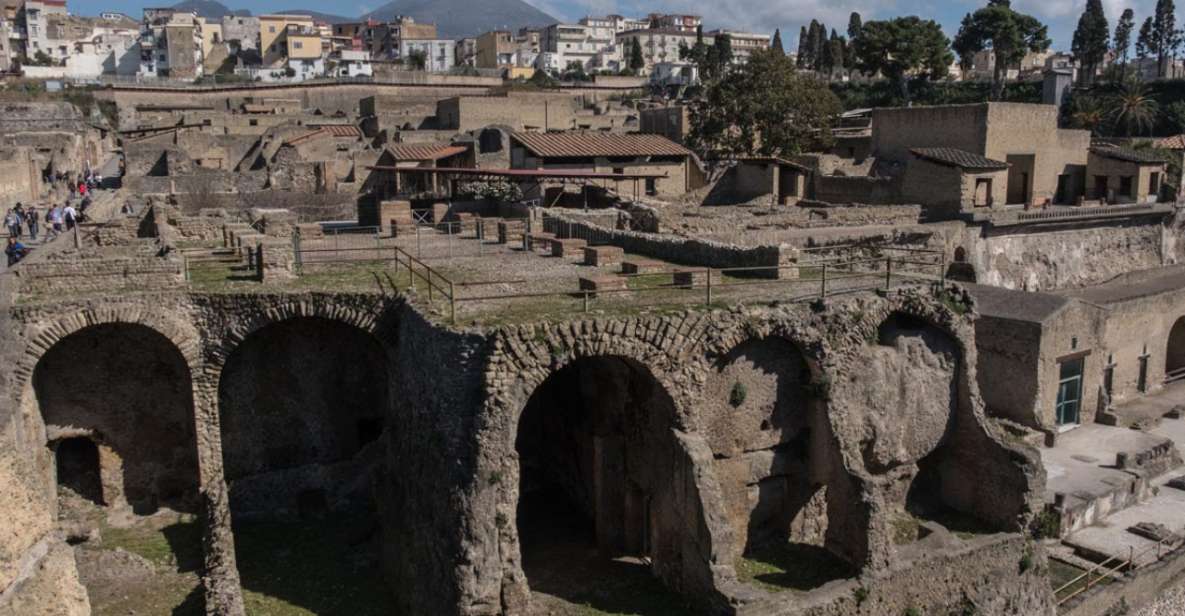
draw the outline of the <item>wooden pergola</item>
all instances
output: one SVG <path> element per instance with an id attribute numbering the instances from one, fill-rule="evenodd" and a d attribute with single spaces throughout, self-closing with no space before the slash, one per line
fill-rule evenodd
<path id="1" fill-rule="evenodd" d="M 439 178 L 445 178 L 449 183 L 449 195 L 454 194 L 454 184 L 457 180 L 464 179 L 483 181 L 496 180 L 512 181 L 533 186 L 542 190 L 545 185 L 557 185 L 600 186 L 607 189 L 609 182 L 632 182 L 634 199 L 639 198 L 639 183 L 648 180 L 666 178 L 668 174 L 590 172 L 575 170 L 553 169 L 489 169 L 473 168 L 370 166 L 370 170 L 400 173 L 414 173 L 427 174 L 430 178 L 430 184 L 434 187 L 439 186 Z"/>

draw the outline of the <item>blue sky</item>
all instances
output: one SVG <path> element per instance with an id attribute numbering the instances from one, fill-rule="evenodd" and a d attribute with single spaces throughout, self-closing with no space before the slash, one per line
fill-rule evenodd
<path id="1" fill-rule="evenodd" d="M 952 38 L 964 14 L 986 4 L 986 0 L 708 0 L 525 0 L 562 20 L 575 20 L 587 14 L 598 15 L 612 13 L 627 15 L 643 15 L 649 12 L 684 12 L 704 15 L 708 28 L 727 27 L 763 32 L 781 28 L 788 47 L 793 45 L 801 25 L 813 18 L 820 18 L 830 27 L 844 31 L 851 10 L 859 11 L 866 20 L 901 15 L 917 15 L 938 20 Z M 1049 25 L 1055 49 L 1068 49 L 1074 28 L 1087 0 L 1013 0 L 1014 8 L 1034 15 Z M 336 3 L 308 0 L 278 0 L 244 1 L 222 0 L 232 8 L 248 8 L 257 13 L 296 8 L 304 8 L 348 15 L 357 15 L 381 6 L 386 0 L 348 0 Z M 131 0 L 68 0 L 73 13 L 95 14 L 103 10 L 115 10 L 138 16 L 145 3 Z M 1102 0 L 1112 26 L 1125 7 L 1134 8 L 1138 23 L 1152 13 L 1156 0 Z M 170 5 L 174 0 L 164 0 L 156 5 Z"/>

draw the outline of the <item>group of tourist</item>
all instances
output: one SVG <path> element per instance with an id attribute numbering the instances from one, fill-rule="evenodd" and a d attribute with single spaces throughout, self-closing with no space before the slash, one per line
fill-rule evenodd
<path id="1" fill-rule="evenodd" d="M 7 211 L 3 221 L 9 234 L 6 250 L 7 262 L 10 267 L 22 259 L 29 253 L 29 248 L 21 242 L 22 236 L 34 241 L 39 239 L 41 223 L 45 223 L 44 241 L 50 241 L 65 231 L 70 231 L 85 218 L 85 212 L 91 203 L 91 197 L 94 190 L 101 187 L 102 177 L 91 172 L 76 183 L 73 179 L 58 172 L 52 179 L 58 183 L 66 183 L 70 191 L 70 199 L 63 205 L 55 205 L 42 212 L 32 205 L 26 207 L 19 202 Z M 75 199 L 79 200 L 77 209 L 73 204 Z"/>

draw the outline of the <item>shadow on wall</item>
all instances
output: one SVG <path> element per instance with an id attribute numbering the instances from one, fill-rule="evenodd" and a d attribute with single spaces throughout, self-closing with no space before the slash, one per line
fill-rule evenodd
<path id="1" fill-rule="evenodd" d="M 199 480 L 190 375 L 187 363 L 170 339 L 147 327 L 135 324 L 107 324 L 88 327 L 63 338 L 47 351 L 34 370 L 33 387 L 40 413 L 49 431 L 62 430 L 70 436 L 51 446 L 57 450 L 59 481 L 77 486 L 86 497 L 109 506 L 120 506 L 125 502 L 139 515 L 153 514 L 162 505 L 182 512 L 195 512 Z M 94 474 L 100 477 L 96 487 Z"/>
<path id="2" fill-rule="evenodd" d="M 860 515 L 863 510 L 847 476 L 828 423 L 826 402 L 818 395 L 817 371 L 795 344 L 778 336 L 742 342 L 719 362 L 716 372 L 709 378 L 701 405 L 701 418 L 713 456 L 713 466 L 737 545 L 723 548 L 742 580 L 777 589 L 810 590 L 832 580 L 854 576 L 863 548 Z"/>
<path id="3" fill-rule="evenodd" d="M 686 519 L 692 511 L 687 502 L 677 502 L 671 487 L 680 481 L 678 447 L 674 438 L 675 407 L 665 389 L 641 363 L 620 357 L 582 358 L 554 373 L 533 392 L 519 420 L 516 448 L 519 455 L 519 483 L 518 524 L 524 568 L 536 608 L 561 612 L 586 604 L 596 609 L 653 615 L 685 613 L 686 605 L 677 595 L 663 589 L 655 578 L 667 566 L 680 573 Z"/>
<path id="4" fill-rule="evenodd" d="M 374 336 L 349 324 L 319 317 L 301 317 L 270 324 L 247 336 L 226 360 L 219 387 L 224 470 L 229 483 L 237 562 L 248 606 L 258 605 L 262 611 L 299 608 L 317 614 L 389 614 L 391 602 L 380 566 L 381 529 L 376 517 L 373 487 L 381 473 L 384 421 L 389 411 L 389 367 L 383 347 Z"/>

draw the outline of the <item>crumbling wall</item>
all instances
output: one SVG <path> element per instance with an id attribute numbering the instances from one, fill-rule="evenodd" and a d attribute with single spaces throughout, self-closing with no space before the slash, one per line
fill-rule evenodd
<path id="1" fill-rule="evenodd" d="M 1030 291 L 1044 291 L 1080 287 L 1101 283 L 1127 272 L 1158 267 L 1167 263 L 1169 257 L 1164 251 L 1164 229 L 1161 216 L 1146 216 L 1096 223 L 1069 223 L 1058 226 L 985 228 L 977 238 L 969 228 L 969 238 L 974 242 L 968 251 L 968 260 L 975 266 L 980 284 Z"/>

